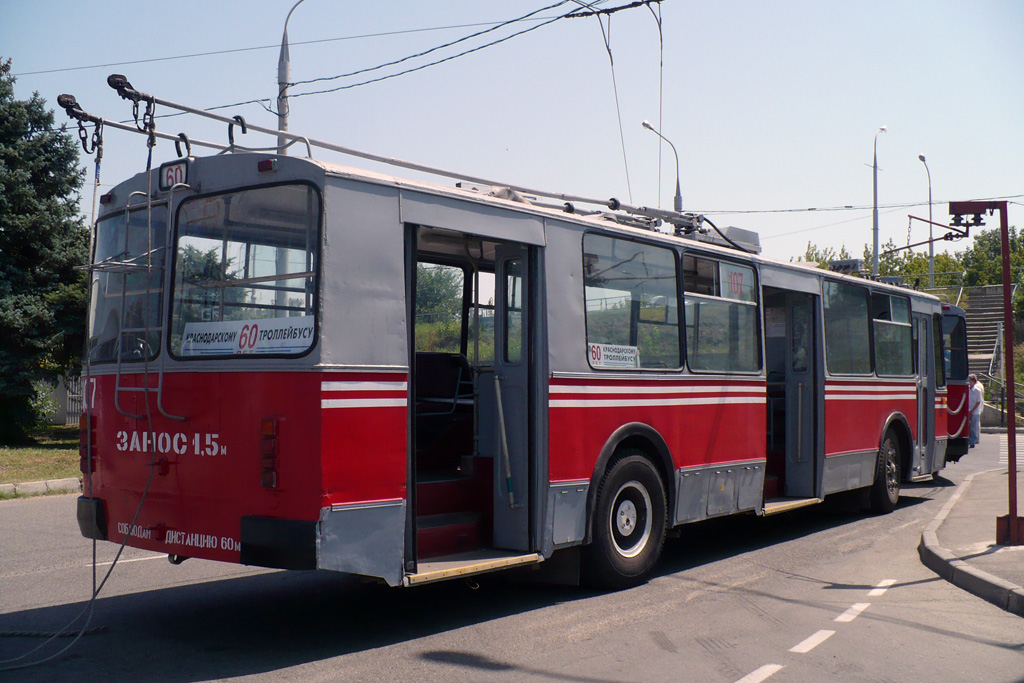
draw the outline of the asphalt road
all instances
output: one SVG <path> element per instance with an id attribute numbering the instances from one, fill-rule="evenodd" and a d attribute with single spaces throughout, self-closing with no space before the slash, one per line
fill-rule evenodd
<path id="1" fill-rule="evenodd" d="M 919 535 L 965 475 L 995 466 L 998 440 L 990 438 L 936 482 L 905 488 L 900 506 L 892 515 L 870 516 L 860 511 L 853 497 L 771 518 L 741 517 L 690 526 L 668 541 L 656 577 L 644 586 L 616 593 L 598 593 L 580 588 L 519 583 L 498 575 L 408 589 L 391 589 L 328 573 L 271 571 L 193 560 L 172 567 L 163 556 L 127 549 L 96 602 L 88 635 L 40 666 L 0 674 L 2 680 L 104 679 L 145 681 L 252 680 L 581 681 L 899 681 L 903 680 L 1024 682 L 1024 621 L 939 579 L 917 560 Z M 39 659 L 71 643 L 70 637 L 49 642 L 25 633 L 57 631 L 83 610 L 92 587 L 92 543 L 77 534 L 74 495 L 0 501 L 0 668 Z M 117 547 L 103 542 L 96 547 L 100 581 Z M 39 651 L 11 662 L 41 644 Z"/>

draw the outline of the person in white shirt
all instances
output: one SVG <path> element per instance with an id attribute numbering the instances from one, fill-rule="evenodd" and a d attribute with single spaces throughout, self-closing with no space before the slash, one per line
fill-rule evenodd
<path id="1" fill-rule="evenodd" d="M 980 441 L 980 421 L 984 403 L 984 390 L 983 386 L 977 379 L 976 374 L 969 374 L 969 447 L 972 448 Z"/>

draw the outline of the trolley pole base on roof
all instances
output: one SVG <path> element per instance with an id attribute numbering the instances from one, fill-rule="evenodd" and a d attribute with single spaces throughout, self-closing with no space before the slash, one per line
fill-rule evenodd
<path id="1" fill-rule="evenodd" d="M 996 522 L 996 543 L 999 545 L 1024 545 L 1024 517 L 1016 516 L 1013 519 L 1016 525 L 1016 534 L 1011 533 L 1015 530 L 1011 526 L 1011 519 L 1010 515 L 998 516 Z"/>

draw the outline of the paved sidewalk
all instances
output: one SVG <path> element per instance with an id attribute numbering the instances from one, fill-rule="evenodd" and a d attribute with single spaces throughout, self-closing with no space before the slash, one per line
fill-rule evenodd
<path id="1" fill-rule="evenodd" d="M 28 495 L 54 493 L 73 493 L 82 491 L 82 478 L 67 478 L 62 479 L 12 484 L 0 484 L 0 493 Z"/>
<path id="2" fill-rule="evenodd" d="M 1006 546 L 996 544 L 996 518 L 1008 514 L 1008 467 L 1003 468 L 980 472 L 967 477 L 937 516 L 922 533 L 919 551 L 922 562 L 946 580 L 1010 612 L 1024 616 L 1024 545 Z M 1017 474 L 1018 508 L 1024 495 L 1024 463 L 1018 462 Z"/>

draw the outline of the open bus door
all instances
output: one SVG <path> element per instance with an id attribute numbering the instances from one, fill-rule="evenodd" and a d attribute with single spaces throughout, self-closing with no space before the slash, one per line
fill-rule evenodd
<path id="1" fill-rule="evenodd" d="M 935 365 L 933 337 L 931 328 L 932 320 L 930 316 L 914 313 L 913 318 L 913 331 L 916 348 L 916 380 L 917 422 L 916 445 L 911 466 L 911 480 L 929 477 L 941 467 L 941 463 L 936 463 L 936 458 L 941 456 L 936 452 L 935 437 L 935 404 L 936 386 L 934 369 Z"/>
<path id="2" fill-rule="evenodd" d="M 413 246 L 409 275 L 412 297 L 410 382 L 412 386 L 409 483 L 411 504 L 406 549 L 406 585 L 410 585 L 541 561 L 530 522 L 538 518 L 533 510 L 537 453 L 538 403 L 534 394 L 538 379 L 535 321 L 535 251 L 525 244 L 455 230 L 417 226 L 408 233 Z"/>
<path id="3" fill-rule="evenodd" d="M 804 292 L 780 290 L 766 287 L 764 291 L 766 364 L 768 372 L 768 457 L 764 512 L 769 515 L 820 501 L 822 466 L 819 460 L 824 450 L 817 445 L 822 432 L 819 425 L 822 378 L 816 295 Z"/>
<path id="4" fill-rule="evenodd" d="M 535 409 L 530 400 L 530 365 L 532 361 L 529 306 L 532 284 L 529 274 L 528 248 L 522 245 L 501 245 L 496 249 L 495 282 L 495 350 L 493 384 L 495 413 L 489 416 L 496 428 L 495 468 L 493 545 L 497 548 L 526 551 L 530 549 L 529 516 L 530 411 Z"/>

